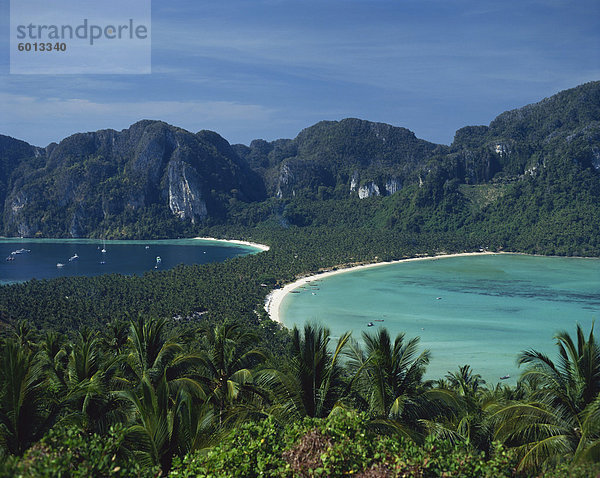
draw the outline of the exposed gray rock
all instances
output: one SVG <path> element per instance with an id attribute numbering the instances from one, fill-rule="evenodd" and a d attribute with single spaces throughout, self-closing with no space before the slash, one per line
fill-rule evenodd
<path id="1" fill-rule="evenodd" d="M 600 148 L 596 146 L 592 148 L 592 164 L 595 170 L 600 170 Z"/>
<path id="2" fill-rule="evenodd" d="M 350 186 L 350 191 L 352 192 L 356 191 L 357 187 L 358 187 L 359 177 L 358 171 L 354 171 L 352 175 Z"/>
<path id="3" fill-rule="evenodd" d="M 186 163 L 181 161 L 172 161 L 168 167 L 169 201 L 169 207 L 173 213 L 182 219 L 189 218 L 194 224 L 205 219 L 208 213 L 205 201 L 202 199 L 201 184 L 201 179 L 195 169 Z"/>
<path id="4" fill-rule="evenodd" d="M 401 189 L 402 187 L 402 182 L 397 178 L 390 178 L 386 180 L 385 187 L 386 193 L 387 195 L 391 195 L 395 193 Z"/>
<path id="5" fill-rule="evenodd" d="M 375 196 L 381 196 L 380 191 L 378 186 L 373 182 L 369 182 L 358 189 L 358 195 L 360 199 L 364 199 L 365 198 Z"/>
<path id="6" fill-rule="evenodd" d="M 70 226 L 69 231 L 70 236 L 74 238 L 85 237 L 85 229 L 82 224 L 82 223 L 85 218 L 85 212 L 80 208 L 78 208 L 73 215 Z"/>
<path id="7" fill-rule="evenodd" d="M 276 194 L 277 198 L 282 198 L 289 195 L 293 196 L 295 195 L 293 189 L 294 176 L 289 165 L 287 164 L 283 164 L 280 170 L 278 181 L 277 193 Z"/>

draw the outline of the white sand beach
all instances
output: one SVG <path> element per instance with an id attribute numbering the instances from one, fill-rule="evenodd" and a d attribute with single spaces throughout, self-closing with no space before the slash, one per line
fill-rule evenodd
<path id="1" fill-rule="evenodd" d="M 209 237 L 197 237 L 193 239 L 207 240 L 219 242 L 233 243 L 236 244 L 254 247 L 263 251 L 267 251 L 271 248 L 269 246 L 257 243 L 250 242 L 248 241 L 228 239 L 220 239 Z"/>
<path id="2" fill-rule="evenodd" d="M 489 254 L 501 254 L 493 252 L 486 251 L 482 252 L 476 252 L 449 254 L 442 254 L 434 256 L 429 256 L 417 257 L 385 262 L 380 262 L 365 264 L 332 270 L 328 270 L 317 274 L 301 278 L 294 282 L 286 285 L 282 288 L 271 291 L 265 299 L 265 309 L 272 320 L 278 322 L 282 323 L 279 313 L 282 302 L 286 295 L 297 288 L 316 280 L 318 280 L 338 274 L 369 268 L 382 266 L 412 261 L 428 260 L 432 260 L 444 258 L 469 256 Z"/>

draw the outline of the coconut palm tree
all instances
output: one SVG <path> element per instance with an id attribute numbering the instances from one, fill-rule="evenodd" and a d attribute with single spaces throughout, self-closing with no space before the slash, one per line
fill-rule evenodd
<path id="1" fill-rule="evenodd" d="M 169 383 L 164 372 L 154 386 L 146 373 L 142 378 L 138 390 L 128 390 L 121 392 L 122 396 L 131 402 L 135 413 L 135 423 L 128 428 L 126 433 L 132 446 L 141 460 L 161 467 L 162 472 L 166 473 L 170 469 L 172 460 L 175 455 L 183 456 L 187 453 L 214 444 L 218 435 L 215 431 L 213 416 L 204 396 L 194 394 L 202 390 L 198 387 L 193 389 L 181 386 L 181 383 Z"/>
<path id="2" fill-rule="evenodd" d="M 497 424 L 496 437 L 517 447 L 521 455 L 520 467 L 548 465 L 563 461 L 573 460 L 579 462 L 598 457 L 600 436 L 600 349 L 594 338 L 593 326 L 587 338 L 578 324 L 575 341 L 564 331 L 556 335 L 559 357 L 556 363 L 543 353 L 533 350 L 523 352 L 518 359 L 519 364 L 528 366 L 521 378 L 529 384 L 531 391 L 527 400 L 510 403 L 496 412 Z"/>
<path id="3" fill-rule="evenodd" d="M 436 401 L 446 394 L 424 386 L 422 378 L 430 358 L 430 353 L 427 349 L 419 353 L 418 349 L 419 341 L 418 337 L 405 342 L 405 333 L 398 334 L 393 342 L 386 328 L 381 328 L 375 334 L 363 333 L 364 350 L 360 347 L 354 347 L 349 366 L 354 376 L 354 388 L 363 399 L 363 405 L 374 420 L 393 427 L 398 431 L 414 437 L 413 430 L 420 427 L 418 421 L 432 415 L 436 410 Z"/>
<path id="4" fill-rule="evenodd" d="M 40 358 L 49 372 L 48 377 L 51 383 L 52 390 L 58 394 L 63 394 L 66 388 L 66 381 L 65 372 L 68 361 L 68 353 L 64 341 L 64 337 L 60 334 L 54 331 L 46 331 L 44 334 L 40 343 Z"/>
<path id="5" fill-rule="evenodd" d="M 129 325 L 127 321 L 115 319 L 110 322 L 107 327 L 107 332 L 105 335 L 104 339 L 107 349 L 114 354 L 117 355 L 124 353 L 128 340 Z"/>
<path id="6" fill-rule="evenodd" d="M 66 372 L 66 392 L 65 403 L 71 412 L 67 417 L 67 421 L 74 421 L 87 430 L 105 433 L 111 425 L 123 421 L 126 415 L 123 405 L 123 401 L 115 391 L 121 382 L 116 377 L 123 357 L 111 355 L 107 356 L 102 349 L 102 341 L 98 333 L 85 329 L 79 331 L 70 352 Z"/>
<path id="7" fill-rule="evenodd" d="M 15 339 L 22 347 L 26 347 L 33 350 L 37 337 L 37 333 L 36 329 L 32 326 L 30 322 L 24 320 L 20 320 L 15 326 L 13 334 Z"/>
<path id="8" fill-rule="evenodd" d="M 444 379 L 437 381 L 436 386 L 438 390 L 450 392 L 454 400 L 446 402 L 451 405 L 443 415 L 432 420 L 426 420 L 427 428 L 430 433 L 439 438 L 448 439 L 453 442 L 464 442 L 470 444 L 483 451 L 488 452 L 492 443 L 493 431 L 490 422 L 490 410 L 500 401 L 505 393 L 505 387 L 499 386 L 491 390 L 484 387 L 485 383 L 480 374 L 475 374 L 469 365 L 463 365 L 455 372 L 449 372 Z"/>
<path id="9" fill-rule="evenodd" d="M 258 341 L 258 336 L 234 324 L 226 324 L 207 329 L 205 337 L 205 350 L 200 353 L 201 361 L 200 379 L 220 421 L 224 418 L 224 414 L 243 398 L 249 399 L 258 392 L 254 384 L 254 375 L 251 367 L 266 361 L 266 355 L 261 351 L 256 349 L 255 345 Z"/>
<path id="10" fill-rule="evenodd" d="M 131 385 L 140 384 L 144 375 L 155 385 L 164 374 L 168 380 L 180 379 L 192 368 L 200 363 L 200 358 L 198 354 L 186 353 L 182 344 L 178 342 L 177 336 L 168 337 L 165 332 L 166 320 L 140 316 L 136 319 L 130 321 L 129 346 L 129 353 L 126 358 L 127 369 L 126 374 Z"/>
<path id="11" fill-rule="evenodd" d="M 342 397 L 345 388 L 342 378 L 343 371 L 340 361 L 342 354 L 350 339 L 350 333 L 345 333 L 339 338 L 333 352 L 329 348 L 331 338 L 329 329 L 314 324 L 305 324 L 303 334 L 295 326 L 292 332 L 292 342 L 291 347 L 292 357 L 286 369 L 278 368 L 271 368 L 261 372 L 259 383 L 266 389 L 273 391 L 274 405 L 270 410 L 273 415 L 288 419 L 307 416 L 312 417 L 326 417 Z"/>
<path id="12" fill-rule="evenodd" d="M 58 409 L 57 405 L 46 394 L 47 377 L 41 362 L 36 355 L 27 347 L 12 339 L 8 339 L 2 347 L 0 358 L 0 445 L 12 454 L 20 455 L 33 443 L 40 439 L 49 428 Z"/>

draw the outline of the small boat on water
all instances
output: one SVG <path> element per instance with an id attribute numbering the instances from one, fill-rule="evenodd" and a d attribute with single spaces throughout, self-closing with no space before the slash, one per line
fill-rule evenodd
<path id="1" fill-rule="evenodd" d="M 151 247 L 147 245 L 146 244 L 145 249 L 149 249 Z"/>
<path id="2" fill-rule="evenodd" d="M 510 378 L 510 375 L 508 374 L 505 375 L 500 377 L 500 380 L 505 380 Z"/>
<path id="3" fill-rule="evenodd" d="M 103 260 L 98 263 L 101 265 L 103 265 L 107 263 Z"/>
<path id="4" fill-rule="evenodd" d="M 31 252 L 31 250 L 22 248 L 22 249 L 17 250 L 12 252 L 11 254 L 15 255 L 16 254 L 22 254 Z"/>
<path id="5" fill-rule="evenodd" d="M 57 268 L 61 268 L 65 266 L 65 264 L 61 263 L 57 263 L 56 266 Z"/>
<path id="6" fill-rule="evenodd" d="M 14 257 L 15 256 L 8 256 L 6 259 L 6 261 L 13 261 L 15 260 Z"/>
<path id="7" fill-rule="evenodd" d="M 369 322 L 368 324 L 367 322 L 367 327 L 371 327 L 374 326 L 373 322 Z"/>
<path id="8" fill-rule="evenodd" d="M 162 261 L 161 257 L 159 256 L 156 257 L 156 262 L 155 269 L 157 269 L 161 263 Z"/>
<path id="9" fill-rule="evenodd" d="M 384 319 L 374 319 L 374 321 L 380 322 L 384 322 Z"/>
<path id="10" fill-rule="evenodd" d="M 69 257 L 69 262 L 71 262 L 76 260 L 80 257 L 76 254 L 74 254 L 70 259 Z"/>

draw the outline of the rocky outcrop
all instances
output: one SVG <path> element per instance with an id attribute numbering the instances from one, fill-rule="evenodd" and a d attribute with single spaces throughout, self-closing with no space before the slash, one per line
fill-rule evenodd
<path id="1" fill-rule="evenodd" d="M 34 235 L 37 230 L 37 223 L 30 220 L 26 213 L 26 209 L 29 203 L 29 199 L 26 193 L 22 191 L 20 191 L 8 200 L 5 210 L 5 223 L 6 227 L 14 231 L 13 235 L 17 235 L 23 237 L 28 237 Z"/>
<path id="2" fill-rule="evenodd" d="M 202 182 L 200 177 L 196 170 L 182 161 L 170 162 L 168 169 L 169 199 L 169 207 L 172 212 L 181 219 L 190 219 L 194 224 L 202 221 L 207 217 L 208 213 L 205 201 L 202 198 L 201 186 Z"/>
<path id="3" fill-rule="evenodd" d="M 597 146 L 592 148 L 592 155 L 591 162 L 594 169 L 599 170 L 600 170 L 600 147 Z"/>
<path id="4" fill-rule="evenodd" d="M 494 143 L 490 146 L 494 152 L 502 158 L 510 154 L 511 151 L 510 144 L 511 143 L 499 141 L 501 142 L 496 142 Z"/>
<path id="5" fill-rule="evenodd" d="M 387 195 L 391 195 L 401 190 L 402 186 L 402 182 L 397 178 L 390 178 L 386 180 L 385 186 L 385 190 Z"/>
<path id="6" fill-rule="evenodd" d="M 351 193 L 356 191 L 360 199 L 377 196 L 389 196 L 399 191 L 402 187 L 402 181 L 398 178 L 393 177 L 386 179 L 381 187 L 374 181 L 367 182 L 358 187 L 359 179 L 358 172 L 355 172 L 351 179 L 350 189 Z"/>
<path id="7" fill-rule="evenodd" d="M 73 238 L 77 238 L 85 236 L 85 229 L 84 225 L 85 213 L 82 209 L 77 209 L 73 215 L 69 229 L 69 235 Z"/>
<path id="8" fill-rule="evenodd" d="M 373 182 L 369 182 L 359 187 L 358 192 L 358 198 L 362 199 L 375 196 L 381 196 L 380 191 L 378 186 Z"/>
<path id="9" fill-rule="evenodd" d="M 357 188 L 359 183 L 359 176 L 358 171 L 354 171 L 352 175 L 351 181 L 350 184 L 350 191 L 352 192 L 356 191 Z"/>
<path id="10" fill-rule="evenodd" d="M 276 197 L 281 199 L 281 198 L 295 195 L 293 188 L 294 176 L 288 164 L 284 164 L 281 168 L 279 175 L 277 188 Z"/>

